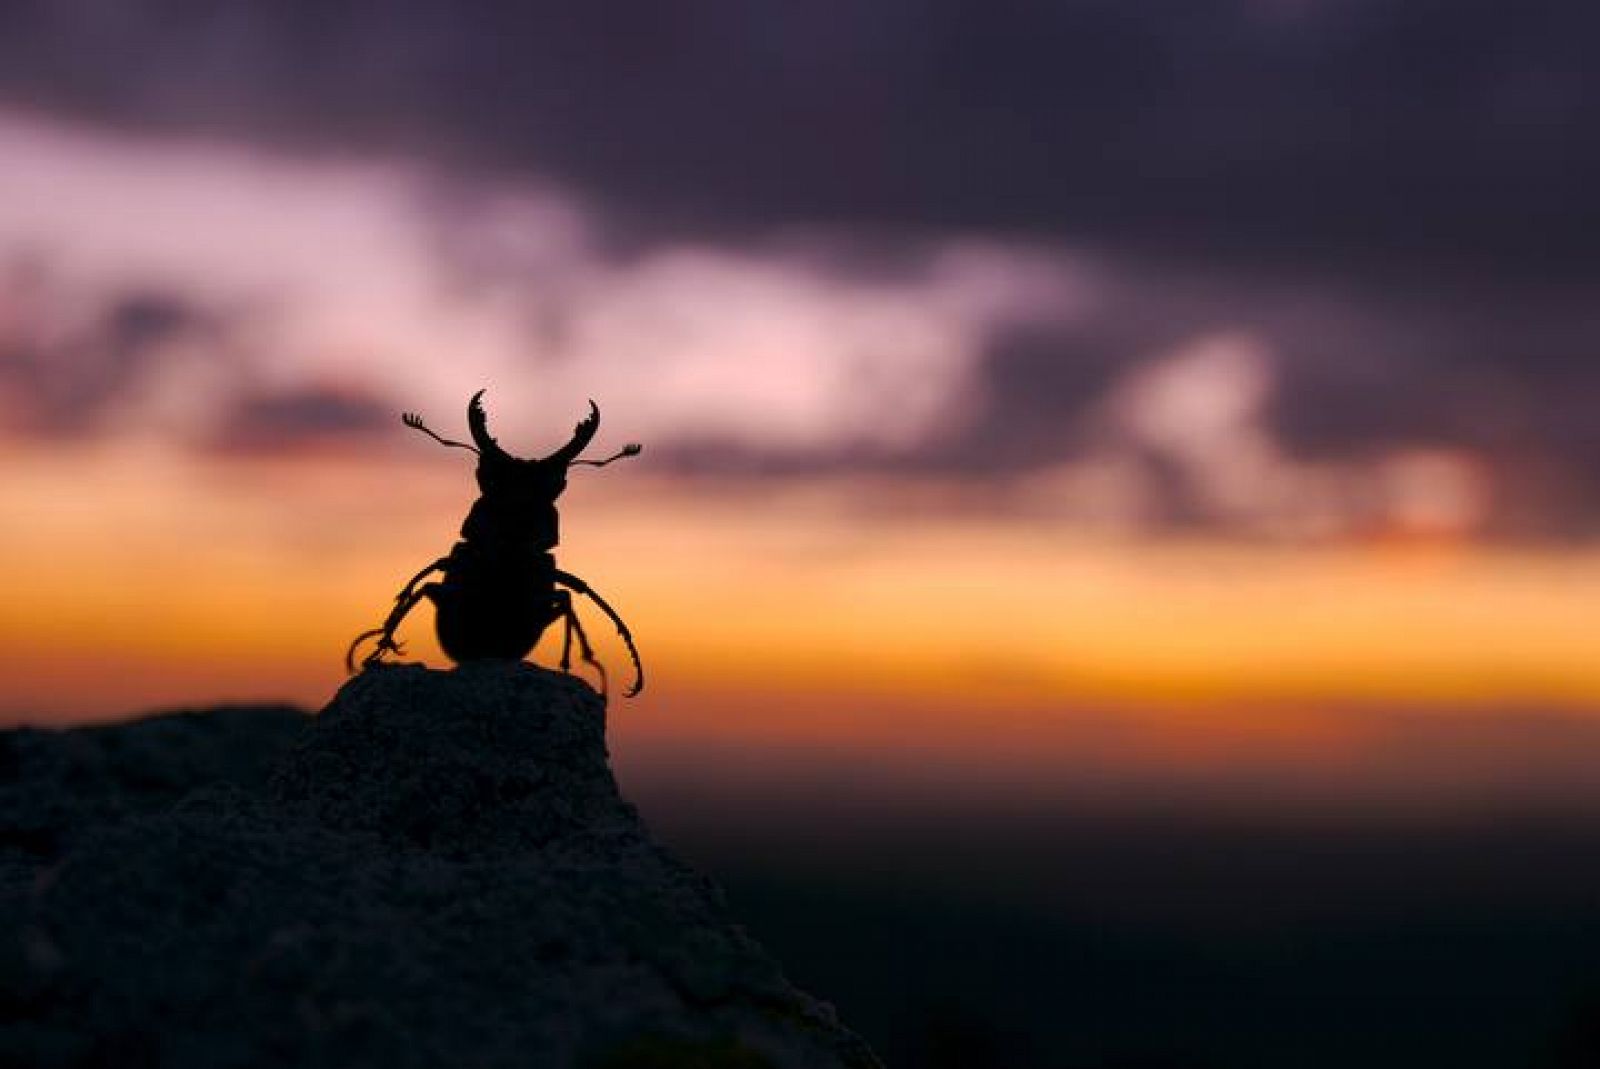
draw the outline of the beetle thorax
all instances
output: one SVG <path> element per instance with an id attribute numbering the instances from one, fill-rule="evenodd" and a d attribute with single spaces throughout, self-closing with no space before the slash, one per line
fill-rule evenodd
<path id="1" fill-rule="evenodd" d="M 559 522 L 556 501 L 566 485 L 566 469 L 533 461 L 515 461 L 515 467 L 480 465 L 477 473 L 481 494 L 474 503 L 462 528 L 462 538 L 486 548 L 491 546 L 542 551 L 553 548 L 559 542 Z"/>

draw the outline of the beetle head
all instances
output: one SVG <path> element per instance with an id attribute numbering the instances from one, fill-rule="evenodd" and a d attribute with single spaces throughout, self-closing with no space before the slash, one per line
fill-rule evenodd
<path id="1" fill-rule="evenodd" d="M 567 469 L 594 437 L 600 427 L 598 406 L 591 399 L 589 412 L 575 427 L 572 437 L 565 445 L 543 458 L 531 459 L 518 458 L 506 452 L 488 432 L 486 413 L 481 401 L 484 390 L 479 390 L 468 404 L 468 422 L 472 438 L 480 454 L 475 476 L 483 494 L 507 495 L 523 498 L 542 498 L 552 501 L 565 489 Z"/>

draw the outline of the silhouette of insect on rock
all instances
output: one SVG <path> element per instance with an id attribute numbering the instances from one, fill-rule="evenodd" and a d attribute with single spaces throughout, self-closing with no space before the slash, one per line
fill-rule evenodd
<path id="1" fill-rule="evenodd" d="M 377 642 L 361 662 L 363 669 L 383 662 L 386 655 L 404 652 L 394 633 L 409 612 L 423 599 L 433 602 L 439 644 L 453 661 L 525 658 L 549 626 L 559 620 L 564 628 L 560 668 L 569 672 L 574 638 L 582 660 L 598 672 L 605 690 L 605 668 L 598 662 L 575 609 L 573 593 L 588 597 L 613 622 L 632 659 L 636 678 L 625 694 L 631 697 L 643 688 L 643 668 L 629 628 L 611 606 L 580 578 L 557 568 L 552 551 L 560 539 L 556 501 L 565 488 L 569 468 L 581 465 L 599 467 L 642 452 L 635 442 L 603 460 L 578 459 L 599 429 L 599 410 L 593 401 L 567 444 L 542 459 L 521 459 L 506 453 L 489 434 L 480 390 L 467 405 L 472 444 L 444 439 L 427 427 L 419 415 L 405 412 L 402 422 L 445 445 L 477 453 L 476 478 L 481 492 L 462 525 L 460 538 L 448 555 L 431 563 L 405 584 L 382 626 L 357 635 L 346 654 L 346 668 L 354 673 L 357 650 L 368 640 Z M 441 573 L 437 581 L 423 583 L 433 573 Z"/>

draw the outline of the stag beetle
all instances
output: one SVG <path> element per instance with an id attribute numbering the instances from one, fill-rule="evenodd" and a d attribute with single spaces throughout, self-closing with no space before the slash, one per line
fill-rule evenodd
<path id="1" fill-rule="evenodd" d="M 474 445 L 443 438 L 426 426 L 419 415 L 404 412 L 402 422 L 447 446 L 477 453 L 476 479 L 481 492 L 461 526 L 461 538 L 448 554 L 417 573 L 396 596 L 394 607 L 382 626 L 357 635 L 346 654 L 346 669 L 354 673 L 356 650 L 367 640 L 377 638 L 376 647 L 361 661 L 364 668 L 380 663 L 386 654 L 402 652 L 393 634 L 407 614 L 424 598 L 434 602 L 436 634 L 444 651 L 456 662 L 494 658 L 521 660 L 533 649 L 543 632 L 558 619 L 565 625 L 560 667 L 568 672 L 574 635 L 583 661 L 599 671 L 604 689 L 606 672 L 595 656 L 574 607 L 572 592 L 590 598 L 614 624 L 632 659 L 636 679 L 625 695 L 635 696 L 643 687 L 642 665 L 629 628 L 606 601 L 578 577 L 557 568 L 551 551 L 560 540 L 556 500 L 565 488 L 568 468 L 579 465 L 601 467 L 618 459 L 638 455 L 643 447 L 633 442 L 603 461 L 577 459 L 599 430 L 599 410 L 593 401 L 567 444 L 543 459 L 520 459 L 505 452 L 489 434 L 480 390 L 468 403 L 468 423 Z M 442 580 L 418 585 L 435 571 L 442 573 Z"/>

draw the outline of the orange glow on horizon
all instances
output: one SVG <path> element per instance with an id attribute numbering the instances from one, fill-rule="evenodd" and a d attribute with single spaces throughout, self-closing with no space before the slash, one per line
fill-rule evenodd
<path id="1" fill-rule="evenodd" d="M 1368 545 L 1289 547 L 1192 542 L 1111 542 L 1048 526 L 1000 522 L 958 513 L 852 512 L 861 488 L 837 483 L 748 497 L 704 492 L 684 483 L 608 473 L 573 481 L 561 560 L 614 599 L 640 635 L 653 675 L 698 691 L 859 694 L 991 707 L 1113 705 L 1223 708 L 1287 702 L 1423 704 L 1457 707 L 1600 707 L 1584 605 L 1600 592 L 1600 548 L 1568 551 Z M 348 637 L 380 618 L 394 589 L 425 561 L 447 549 L 470 497 L 470 477 L 453 458 L 393 463 L 339 456 L 197 462 L 167 451 L 129 449 L 11 456 L 3 492 L 21 522 L 0 535 L 12 577 L 0 614 L 8 715 L 101 715 L 150 703 L 188 682 L 187 701 L 275 693 L 314 704 L 339 682 L 338 661 Z M 425 609 L 404 630 L 415 652 L 438 663 Z M 128 665 L 112 678 L 57 669 L 86 658 Z M 130 687 L 130 678 L 171 683 L 171 688 Z"/>

